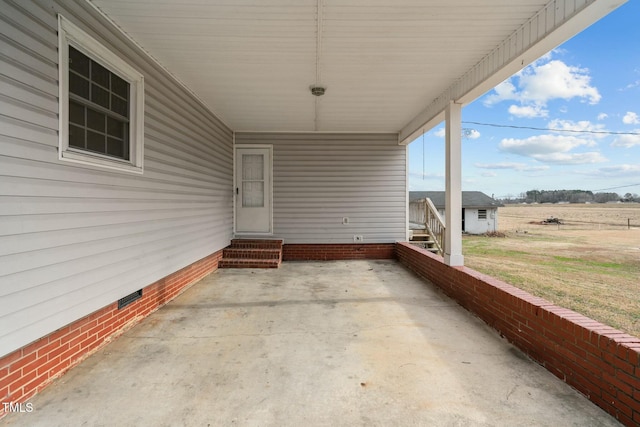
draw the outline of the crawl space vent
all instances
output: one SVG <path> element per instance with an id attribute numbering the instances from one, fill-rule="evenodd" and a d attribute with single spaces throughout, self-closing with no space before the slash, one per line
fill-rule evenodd
<path id="1" fill-rule="evenodd" d="M 142 296 L 142 289 L 139 290 L 134 292 L 118 300 L 118 309 L 122 309 L 136 300 L 141 298 Z"/>

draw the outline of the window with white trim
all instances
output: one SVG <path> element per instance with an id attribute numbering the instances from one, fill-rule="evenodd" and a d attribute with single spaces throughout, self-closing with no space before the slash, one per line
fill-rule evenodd
<path id="1" fill-rule="evenodd" d="M 142 173 L 144 136 L 143 126 L 144 106 L 144 82 L 142 74 L 75 25 L 59 15 L 59 50 L 60 122 L 59 159 L 68 161 L 129 172 Z"/>
<path id="2" fill-rule="evenodd" d="M 485 209 L 479 209 L 478 212 L 478 219 L 482 220 L 483 219 L 487 220 L 487 210 Z"/>

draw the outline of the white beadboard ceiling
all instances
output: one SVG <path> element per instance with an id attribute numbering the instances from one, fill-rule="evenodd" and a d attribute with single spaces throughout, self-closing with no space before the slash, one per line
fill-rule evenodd
<path id="1" fill-rule="evenodd" d="M 443 99 L 467 103 L 618 6 L 626 0 L 505 0 L 90 0 L 93 4 L 205 102 L 213 112 L 236 131 L 291 131 L 398 132 L 402 141 L 439 121 Z M 326 95 L 319 97 L 310 94 L 310 85 L 326 86 Z"/>

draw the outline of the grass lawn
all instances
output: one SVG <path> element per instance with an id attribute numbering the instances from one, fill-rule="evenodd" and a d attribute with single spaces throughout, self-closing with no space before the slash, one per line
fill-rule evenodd
<path id="1" fill-rule="evenodd" d="M 488 274 L 561 306 L 568 308 L 633 335 L 640 336 L 640 229 L 624 230 L 605 230 L 533 225 L 524 222 L 507 229 L 501 227 L 507 237 L 464 236 L 463 249 L 466 265 L 478 271 Z M 504 210 L 509 213 L 509 207 L 500 209 L 501 219 Z M 517 210 L 518 215 L 522 216 L 523 210 Z"/>

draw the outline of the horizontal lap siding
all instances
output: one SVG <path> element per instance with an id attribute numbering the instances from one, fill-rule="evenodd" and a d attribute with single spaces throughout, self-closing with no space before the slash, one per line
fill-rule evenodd
<path id="1" fill-rule="evenodd" d="M 237 133 L 236 144 L 273 144 L 274 235 L 287 243 L 353 243 L 353 235 L 362 235 L 365 243 L 387 243 L 406 239 L 406 147 L 398 145 L 396 134 L 275 134 Z M 342 224 L 343 217 L 349 217 L 349 224 Z"/>
<path id="2" fill-rule="evenodd" d="M 1 356 L 113 302 L 227 246 L 231 238 L 232 222 L 232 132 L 186 91 L 84 3 L 43 1 L 39 2 L 1 1 L 0 6 L 0 203 L 0 351 Z M 144 175 L 136 175 L 83 167 L 58 160 L 57 17 L 59 11 L 145 75 L 145 142 Z"/>

